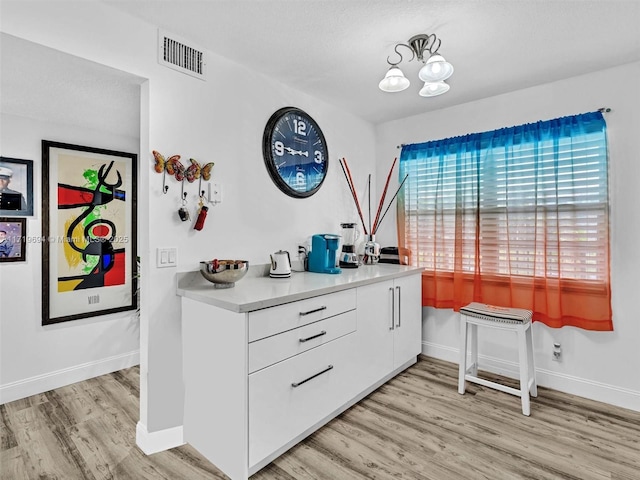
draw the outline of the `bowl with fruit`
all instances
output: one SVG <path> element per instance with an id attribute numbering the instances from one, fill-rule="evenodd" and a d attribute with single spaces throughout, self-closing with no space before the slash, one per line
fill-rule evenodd
<path id="1" fill-rule="evenodd" d="M 223 260 L 216 259 L 209 261 L 200 261 L 200 272 L 205 279 L 214 284 L 214 288 L 230 288 L 234 286 L 236 282 L 243 278 L 249 269 L 249 262 L 244 260 Z"/>

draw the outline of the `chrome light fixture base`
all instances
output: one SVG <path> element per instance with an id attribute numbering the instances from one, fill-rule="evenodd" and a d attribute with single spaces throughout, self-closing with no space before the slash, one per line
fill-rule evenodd
<path id="1" fill-rule="evenodd" d="M 395 45 L 394 50 L 399 59 L 396 63 L 387 56 L 387 62 L 391 67 L 379 85 L 380 89 L 386 92 L 397 92 L 402 91 L 409 87 L 410 82 L 404 75 L 398 66 L 404 59 L 398 47 L 404 47 L 410 50 L 412 56 L 408 61 L 416 59 L 426 64 L 420 69 L 419 78 L 425 83 L 419 93 L 421 96 L 430 97 L 440 95 L 447 92 L 451 86 L 443 82 L 453 74 L 453 66 L 445 60 L 443 56 L 438 53 L 442 41 L 434 34 L 418 34 L 410 38 L 407 43 L 399 43 Z"/>
<path id="2" fill-rule="evenodd" d="M 424 62 L 424 53 L 427 52 L 431 55 L 434 55 L 439 49 L 441 45 L 441 40 L 437 38 L 435 34 L 419 34 L 409 38 L 408 45 L 413 52 L 414 56 L 412 59 L 416 58 L 420 61 Z"/>

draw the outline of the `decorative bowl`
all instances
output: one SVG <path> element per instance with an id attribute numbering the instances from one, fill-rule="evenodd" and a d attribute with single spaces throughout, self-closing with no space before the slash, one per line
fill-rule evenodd
<path id="1" fill-rule="evenodd" d="M 249 262 L 244 260 L 221 260 L 215 259 L 211 261 L 200 261 L 200 272 L 205 279 L 214 284 L 214 288 L 230 288 L 234 286 L 236 282 L 243 278 L 247 272 L 249 267 Z"/>

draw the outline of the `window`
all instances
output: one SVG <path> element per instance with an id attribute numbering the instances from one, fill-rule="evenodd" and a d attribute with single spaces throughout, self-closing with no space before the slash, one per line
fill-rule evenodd
<path id="1" fill-rule="evenodd" d="M 414 264 L 426 268 L 423 277 L 423 305 L 457 309 L 472 301 L 533 309 L 535 318 L 555 327 L 571 325 L 598 330 L 611 330 L 609 263 L 608 192 L 606 126 L 601 113 L 596 112 L 448 139 L 404 146 L 400 158 L 400 179 L 409 174 L 398 205 L 400 245 L 411 250 Z"/>

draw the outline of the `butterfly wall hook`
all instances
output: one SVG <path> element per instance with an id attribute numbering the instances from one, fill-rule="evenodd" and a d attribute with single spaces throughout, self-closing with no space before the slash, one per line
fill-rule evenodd
<path id="1" fill-rule="evenodd" d="M 181 155 L 174 155 L 167 159 L 157 151 L 153 150 L 152 152 L 155 160 L 154 170 L 158 173 L 163 173 L 163 192 L 167 194 L 168 187 L 165 183 L 165 179 L 164 177 L 167 173 L 171 176 L 175 176 L 176 180 L 181 181 L 185 178 L 185 168 L 180 161 Z"/>
<path id="2" fill-rule="evenodd" d="M 211 178 L 211 172 L 215 162 L 206 163 L 202 167 L 197 160 L 190 158 L 190 164 L 187 169 L 180 161 L 181 155 L 174 155 L 166 159 L 162 154 L 155 150 L 152 151 L 155 161 L 154 170 L 158 173 L 163 173 L 163 193 L 166 194 L 169 187 L 165 184 L 165 179 L 167 172 L 170 176 L 174 176 L 177 181 L 182 182 L 186 179 L 189 183 L 193 183 L 195 180 L 199 180 L 200 198 L 204 197 L 204 192 L 202 189 L 202 180 L 209 181 Z"/>
<path id="3" fill-rule="evenodd" d="M 194 180 L 202 178 L 206 181 L 210 180 L 211 176 L 211 170 L 214 165 L 214 162 L 207 163 L 202 167 L 196 159 L 190 158 L 191 165 L 187 169 L 185 174 L 188 182 L 192 183 Z"/>

